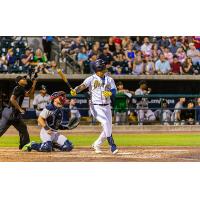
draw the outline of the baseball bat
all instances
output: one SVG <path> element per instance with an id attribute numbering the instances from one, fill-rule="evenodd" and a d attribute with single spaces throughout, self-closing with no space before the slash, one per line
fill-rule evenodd
<path id="1" fill-rule="evenodd" d="M 67 85 L 71 90 L 72 88 L 72 87 L 68 81 L 66 75 L 65 76 L 61 69 L 58 69 L 57 71 L 59 75 L 62 79 Z"/>

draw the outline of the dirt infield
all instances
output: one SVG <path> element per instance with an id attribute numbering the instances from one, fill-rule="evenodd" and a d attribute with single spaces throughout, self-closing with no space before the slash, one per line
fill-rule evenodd
<path id="1" fill-rule="evenodd" d="M 156 162 L 200 162 L 200 148 L 196 147 L 132 147 L 126 148 L 121 147 L 119 153 L 116 155 L 112 155 L 107 149 L 103 149 L 103 154 L 95 154 L 92 149 L 83 147 L 81 148 L 77 148 L 70 152 L 54 152 L 50 153 L 30 152 L 22 152 L 15 148 L 0 148 L 0 161 L 3 162 L 143 162 L 147 161 Z"/>

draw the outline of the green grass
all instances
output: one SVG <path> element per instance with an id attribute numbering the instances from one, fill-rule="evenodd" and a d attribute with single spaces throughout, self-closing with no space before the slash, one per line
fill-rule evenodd
<path id="1" fill-rule="evenodd" d="M 118 135 L 114 135 L 115 140 L 117 145 L 120 146 L 200 146 L 200 134 L 174 134 L 176 135 L 170 134 L 116 134 Z M 70 135 L 68 136 L 69 140 L 71 140 L 75 146 L 91 146 L 91 145 L 95 140 L 98 136 L 97 134 L 93 134 L 91 135 Z M 19 139 L 18 136 L 8 136 L 4 135 L 4 136 L 0 138 L 0 147 L 17 147 Z M 30 138 L 33 141 L 40 141 L 39 137 L 38 136 L 34 136 Z"/>

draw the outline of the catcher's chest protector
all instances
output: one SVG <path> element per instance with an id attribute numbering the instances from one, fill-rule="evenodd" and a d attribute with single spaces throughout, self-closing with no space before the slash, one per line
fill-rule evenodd
<path id="1" fill-rule="evenodd" d="M 46 120 L 47 124 L 50 128 L 54 130 L 58 130 L 60 125 L 63 124 L 67 124 L 68 122 L 68 117 L 69 109 L 63 108 L 59 109 L 55 107 L 50 107 L 51 114 Z M 47 110 L 48 108 L 50 106 L 47 106 Z"/>

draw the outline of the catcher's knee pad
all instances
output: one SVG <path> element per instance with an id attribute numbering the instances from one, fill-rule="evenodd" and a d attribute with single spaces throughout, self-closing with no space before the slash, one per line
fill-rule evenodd
<path id="1" fill-rule="evenodd" d="M 52 142 L 51 141 L 47 141 L 47 142 L 42 143 L 40 149 L 41 152 L 51 152 L 53 149 Z"/>
<path id="2" fill-rule="evenodd" d="M 64 144 L 61 148 L 61 151 L 71 151 L 73 148 L 73 144 L 68 140 L 66 140 Z"/>

